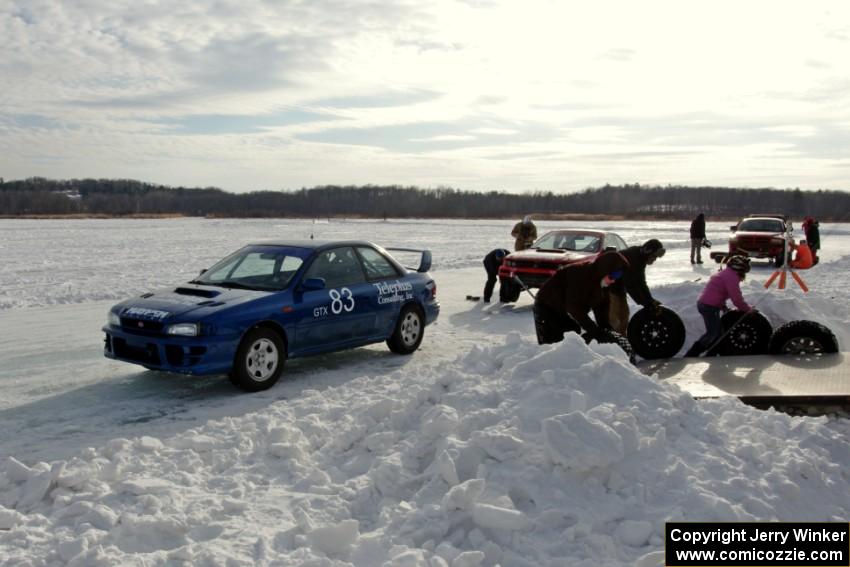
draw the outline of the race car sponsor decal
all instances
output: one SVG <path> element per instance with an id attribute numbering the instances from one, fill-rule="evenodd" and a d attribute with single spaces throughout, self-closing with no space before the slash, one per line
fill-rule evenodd
<path id="1" fill-rule="evenodd" d="M 168 317 L 172 313 L 165 311 L 139 307 L 131 307 L 124 310 L 122 314 L 125 317 L 139 318 L 153 320 L 162 320 Z"/>
<path id="2" fill-rule="evenodd" d="M 354 296 L 349 288 L 343 287 L 338 290 L 334 289 L 328 291 L 331 302 L 329 306 L 321 306 L 314 308 L 313 312 L 314 318 L 324 317 L 329 315 L 329 311 L 335 315 L 340 315 L 343 311 L 348 312 L 354 311 L 355 303 Z"/>
<path id="3" fill-rule="evenodd" d="M 384 304 L 409 300 L 413 298 L 413 283 L 397 281 L 391 282 L 380 282 L 371 284 L 378 290 L 378 304 Z"/>

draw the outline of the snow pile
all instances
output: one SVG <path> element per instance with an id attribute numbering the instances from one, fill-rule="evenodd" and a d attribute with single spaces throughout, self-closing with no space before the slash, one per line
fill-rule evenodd
<path id="1" fill-rule="evenodd" d="M 850 447 L 845 437 L 824 426 L 827 418 L 799 418 L 751 409 L 732 399 L 698 402 L 676 388 L 639 374 L 614 345 L 587 346 L 574 334 L 560 344 L 540 347 L 512 332 L 501 346 L 474 348 L 451 363 L 353 379 L 329 391 L 306 390 L 296 399 L 275 402 L 261 412 L 214 421 L 168 438 L 117 439 L 71 459 L 28 466 L 10 457 L 0 464 L 0 556 L 10 564 L 91 566 L 106 565 L 338 565 L 436 567 L 659 564 L 664 521 L 845 520 L 850 506 L 850 483 L 843 462 Z"/>

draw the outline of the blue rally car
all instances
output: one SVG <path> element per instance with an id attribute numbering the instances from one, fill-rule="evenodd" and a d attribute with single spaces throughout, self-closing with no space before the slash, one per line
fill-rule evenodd
<path id="1" fill-rule="evenodd" d="M 436 297 L 436 283 L 427 273 L 432 260 L 428 250 L 389 249 L 421 253 L 419 267 L 415 270 L 403 267 L 385 249 L 366 241 L 252 243 L 230 255 L 187 284 L 150 293 L 121 302 L 110 309 L 105 331 L 105 357 L 142 365 L 150 369 L 198 375 L 228 373 L 233 383 L 244 390 L 257 391 L 269 388 L 279 379 L 286 359 L 344 349 L 384 341 L 394 353 L 407 354 L 414 352 L 422 342 L 425 326 L 437 320 L 440 307 Z"/>

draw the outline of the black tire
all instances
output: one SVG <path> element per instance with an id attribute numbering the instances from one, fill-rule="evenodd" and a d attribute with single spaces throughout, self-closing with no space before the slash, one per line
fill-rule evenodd
<path id="1" fill-rule="evenodd" d="M 747 313 L 734 310 L 728 312 L 721 317 L 721 323 L 725 336 L 707 355 L 719 354 L 725 356 L 767 354 L 769 343 L 772 332 L 772 326 L 765 316 L 759 312 Z"/>
<path id="2" fill-rule="evenodd" d="M 657 314 L 655 308 L 644 308 L 635 313 L 629 322 L 627 332 L 628 339 L 635 353 L 645 359 L 671 358 L 681 349 L 685 341 L 686 333 L 684 324 L 676 313 L 665 307 L 661 307 Z"/>
<path id="3" fill-rule="evenodd" d="M 232 370 L 229 376 L 232 383 L 241 389 L 250 392 L 255 392 L 265 390 L 273 386 L 280 379 L 287 355 L 287 351 L 285 343 L 278 333 L 271 329 L 260 327 L 255 327 L 246 333 L 237 349 Z"/>
<path id="4" fill-rule="evenodd" d="M 392 334 L 386 343 L 390 350 L 395 353 L 407 355 L 412 353 L 418 349 L 424 336 L 425 322 L 422 311 L 417 305 L 409 304 L 402 308 Z"/>
<path id="5" fill-rule="evenodd" d="M 825 326 L 813 321 L 800 320 L 787 323 L 779 327 L 772 335 L 769 345 L 769 353 L 777 355 L 781 354 L 804 355 L 818 355 L 838 352 L 838 343 L 834 334 Z"/>
<path id="6" fill-rule="evenodd" d="M 505 303 L 512 303 L 518 300 L 522 290 L 518 284 L 508 279 L 502 279 L 500 283 L 499 301 Z"/>
<path id="7" fill-rule="evenodd" d="M 783 255 L 779 255 L 773 259 L 773 263 L 776 268 L 780 267 L 783 265 L 784 261 Z"/>

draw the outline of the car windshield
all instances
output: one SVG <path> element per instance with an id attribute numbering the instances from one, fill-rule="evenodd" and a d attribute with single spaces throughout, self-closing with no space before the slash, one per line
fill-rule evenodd
<path id="1" fill-rule="evenodd" d="M 580 232 L 562 231 L 554 231 L 546 234 L 535 242 L 532 247 L 538 249 L 560 249 L 573 251 L 592 252 L 598 252 L 600 247 L 601 239 L 598 235 Z"/>
<path id="2" fill-rule="evenodd" d="M 779 233 L 784 231 L 784 227 L 782 221 L 774 219 L 750 219 L 742 221 L 738 229 L 739 231 L 762 232 Z"/>
<path id="3" fill-rule="evenodd" d="M 279 291 L 286 288 L 311 252 L 308 248 L 286 247 L 266 245 L 252 245 L 241 249 L 220 261 L 190 283 L 238 289 L 248 289 L 264 291 Z"/>

